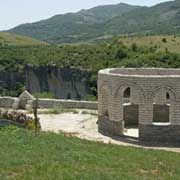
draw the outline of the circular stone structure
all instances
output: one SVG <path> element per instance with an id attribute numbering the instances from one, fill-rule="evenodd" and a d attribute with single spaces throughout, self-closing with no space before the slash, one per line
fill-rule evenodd
<path id="1" fill-rule="evenodd" d="M 143 68 L 137 69 L 127 68 L 121 68 L 117 69 L 107 69 L 99 71 L 98 78 L 98 97 L 99 101 L 98 110 L 99 117 L 98 118 L 98 123 L 99 131 L 111 135 L 124 135 L 124 128 L 129 125 L 136 125 L 139 130 L 139 139 L 145 141 L 175 143 L 180 142 L 180 69 L 171 69 Z"/>

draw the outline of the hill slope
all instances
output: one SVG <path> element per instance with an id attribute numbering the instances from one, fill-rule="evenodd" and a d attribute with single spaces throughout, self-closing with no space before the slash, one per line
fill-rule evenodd
<path id="1" fill-rule="evenodd" d="M 122 15 L 122 14 L 130 11 L 138 7 L 139 6 L 132 6 L 125 4 L 120 4 L 116 5 L 112 5 L 100 6 L 87 10 L 82 10 L 76 13 L 70 13 L 62 15 L 57 15 L 49 19 L 30 24 L 25 24 L 18 26 L 13 29 L 10 30 L 10 32 L 13 32 L 31 37 L 42 40 L 52 43 L 63 43 L 74 42 L 95 37 L 98 35 L 98 31 L 96 27 L 97 24 L 100 24 L 105 22 L 109 20 L 114 17 Z"/>
<path id="2" fill-rule="evenodd" d="M 46 43 L 42 41 L 41 41 L 31 38 L 20 35 L 14 34 L 12 33 L 0 32 L 0 46 L 25 46 L 40 45 L 45 45 Z"/>
<path id="3" fill-rule="evenodd" d="M 142 7 L 132 6 L 124 4 L 113 5 L 109 6 L 101 6 L 97 7 L 87 10 L 83 10 L 77 13 L 70 13 L 68 14 L 55 16 L 47 20 L 46 20 L 31 24 L 27 24 L 19 26 L 9 31 L 32 37 L 52 43 L 68 43 L 85 41 L 108 36 L 120 34 L 135 34 L 133 33 L 142 34 L 173 34 L 180 33 L 180 0 L 173 1 L 162 3 L 152 7 Z"/>
<path id="4" fill-rule="evenodd" d="M 155 6 L 149 8 L 145 7 L 141 8 L 137 10 L 132 10 L 131 12 L 121 15 L 123 16 L 113 18 L 108 22 L 103 25 L 102 31 L 105 34 L 115 34 L 136 33 L 141 33 L 146 34 L 144 33 L 155 34 L 166 34 L 179 33 L 180 31 L 180 1 L 172 1 L 170 2 L 162 3 Z"/>

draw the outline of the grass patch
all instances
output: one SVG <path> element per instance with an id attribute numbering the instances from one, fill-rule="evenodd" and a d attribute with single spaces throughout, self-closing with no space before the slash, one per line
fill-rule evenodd
<path id="1" fill-rule="evenodd" d="M 107 145 L 99 143 L 91 142 L 73 137 L 67 137 L 63 134 L 43 133 L 36 137 L 33 132 L 22 129 L 7 130 L 0 130 L 0 145 L 1 149 L 0 154 L 0 179 L 7 180 L 20 180 L 24 179 L 28 180 L 32 179 L 43 180 L 55 179 L 80 180 L 94 180 L 137 179 L 179 179 L 180 175 L 180 154 L 176 153 L 162 151 L 148 150 L 130 147 L 124 147 L 113 145 Z"/>
<path id="2" fill-rule="evenodd" d="M 53 93 L 49 92 L 43 92 L 41 93 L 37 93 L 33 94 L 34 97 L 39 98 L 44 98 L 51 99 L 55 99 L 55 95 Z"/>
<path id="3" fill-rule="evenodd" d="M 180 51 L 180 37 L 178 36 L 168 35 L 170 36 L 151 36 L 133 37 L 123 37 L 119 38 L 119 41 L 123 42 L 126 46 L 131 47 L 134 43 L 137 44 L 138 47 L 142 47 L 155 48 L 157 52 L 165 52 L 167 49 L 170 52 L 179 53 Z"/>
<path id="4" fill-rule="evenodd" d="M 30 46 L 43 45 L 47 45 L 47 43 L 25 36 L 12 33 L 2 32 L 0 32 L 0 45 L 2 46 L 6 45 L 5 46 L 9 45 L 7 46 Z"/>

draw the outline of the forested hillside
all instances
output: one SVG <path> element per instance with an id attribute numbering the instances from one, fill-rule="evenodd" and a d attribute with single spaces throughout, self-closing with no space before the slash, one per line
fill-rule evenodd
<path id="1" fill-rule="evenodd" d="M 135 34 L 133 33 L 142 34 L 176 34 L 180 33 L 180 0 L 175 0 L 177 1 L 173 1 L 162 3 L 152 7 L 143 7 L 136 10 L 133 10 L 128 13 L 126 13 L 119 17 L 116 17 L 110 20 L 106 23 L 104 25 L 102 31 L 106 34 Z"/>
<path id="2" fill-rule="evenodd" d="M 125 4 L 120 4 L 116 5 L 112 5 L 100 6 L 87 10 L 81 10 L 80 12 L 74 13 L 70 13 L 62 15 L 56 15 L 49 19 L 30 24 L 27 24 L 21 25 L 10 30 L 10 32 L 13 32 L 31 37 L 42 40 L 52 43 L 58 44 L 59 43 L 69 43 L 74 42 L 83 41 L 86 39 L 90 39 L 94 37 L 98 36 L 99 32 L 98 33 L 99 25 L 99 24 L 103 23 L 109 20 L 114 17 L 122 15 L 122 14 L 130 11 L 133 9 L 135 9 L 139 6 L 132 6 Z"/>
<path id="3" fill-rule="evenodd" d="M 10 32 L 13 32 L 49 42 L 54 44 L 67 43 L 75 43 L 93 41 L 97 39 L 105 39 L 114 35 L 124 34 L 135 35 L 139 34 L 143 35 L 172 34 L 180 34 L 180 0 L 165 2 L 152 7 L 145 7 L 131 6 L 126 4 L 122 4 L 106 6 L 100 6 L 87 10 L 83 10 L 79 12 L 75 13 L 70 13 L 63 15 L 57 15 L 49 19 L 34 23 L 30 24 L 26 24 L 18 26 L 10 30 Z"/>

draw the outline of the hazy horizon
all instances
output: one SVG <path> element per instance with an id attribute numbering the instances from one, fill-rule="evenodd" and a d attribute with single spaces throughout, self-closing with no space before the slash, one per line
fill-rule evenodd
<path id="1" fill-rule="evenodd" d="M 4 1 L 0 3 L 0 31 L 7 30 L 21 24 L 34 22 L 49 18 L 55 15 L 60 14 L 64 14 L 70 12 L 76 12 L 82 9 L 89 9 L 96 6 L 103 5 L 108 5 L 113 4 L 124 3 L 132 5 L 151 6 L 164 2 L 171 1 L 169 0 L 107 0 L 87 0 L 85 1 L 81 0 L 77 0 L 73 2 L 71 1 L 73 0 L 62 0 L 61 2 L 58 0 L 45 0 L 47 1 L 40 0 L 36 1 L 36 0 L 27 1 L 23 0 L 14 0 L 12 3 L 12 0 L 2 0 Z"/>

